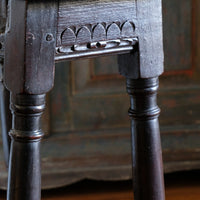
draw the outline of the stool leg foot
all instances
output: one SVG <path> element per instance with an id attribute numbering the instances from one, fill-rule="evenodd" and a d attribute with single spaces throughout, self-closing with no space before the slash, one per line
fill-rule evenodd
<path id="1" fill-rule="evenodd" d="M 127 79 L 127 91 L 130 96 L 131 106 L 129 110 L 129 114 L 131 118 L 132 145 L 133 171 L 134 196 L 134 200 L 165 200 L 163 175 L 162 156 L 160 141 L 160 134 L 159 127 L 158 118 L 160 111 L 157 105 L 157 98 L 158 78 L 149 78 L 147 79 Z"/>
<path id="2" fill-rule="evenodd" d="M 41 181 L 40 158 L 40 140 L 44 134 L 41 132 L 40 121 L 41 115 L 44 109 L 45 105 L 45 95 L 28 95 L 20 94 L 18 95 L 12 95 L 11 100 L 11 108 L 13 117 L 13 121 L 12 128 L 10 132 L 11 140 L 10 161 L 9 164 L 8 187 L 7 196 L 7 200 L 40 200 L 41 188 Z"/>

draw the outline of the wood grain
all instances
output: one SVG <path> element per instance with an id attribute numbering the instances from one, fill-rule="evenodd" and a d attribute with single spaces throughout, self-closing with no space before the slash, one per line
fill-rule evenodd
<path id="1" fill-rule="evenodd" d="M 92 163 L 99 167 L 95 173 L 96 178 L 110 176 L 114 170 L 117 174 L 119 179 L 124 176 L 130 178 L 130 155 L 128 154 L 130 146 L 128 142 L 130 137 L 129 130 L 129 121 L 127 115 L 127 106 L 129 102 L 126 96 L 124 95 L 125 87 L 124 81 L 116 75 L 116 58 L 110 57 L 109 59 L 89 60 L 84 60 L 58 65 L 56 71 L 56 82 L 55 87 L 50 96 L 50 101 L 49 108 L 51 115 L 50 121 L 46 120 L 43 124 L 50 124 L 48 143 L 45 139 L 42 148 L 43 176 L 45 187 L 63 185 L 68 184 L 72 180 L 67 178 L 70 174 L 74 176 L 78 179 L 80 174 L 74 173 L 81 164 L 83 171 L 81 178 L 86 175 L 84 169 Z M 165 172 L 170 172 L 176 170 L 181 170 L 196 169 L 200 168 L 200 152 L 199 148 L 200 144 L 199 120 L 200 106 L 199 85 L 200 67 L 199 63 L 200 53 L 200 11 L 200 0 L 192 0 L 189 2 L 195 2 L 186 9 L 187 13 L 191 6 L 193 11 L 188 16 L 179 10 L 185 9 L 186 0 L 177 7 L 169 7 L 175 4 L 173 0 L 165 0 L 163 9 L 166 13 L 164 20 L 164 31 L 165 42 L 173 49 L 179 50 L 169 38 L 171 31 L 170 27 L 174 27 L 173 21 L 167 21 L 169 16 L 181 20 L 187 18 L 195 22 L 192 27 L 194 34 L 191 35 L 196 50 L 192 55 L 195 62 L 188 67 L 192 69 L 190 74 L 183 73 L 182 66 L 172 65 L 166 61 L 165 66 L 168 69 L 167 76 L 162 77 L 160 90 L 159 101 L 162 111 L 160 118 L 162 133 L 162 145 L 164 153 Z M 6 187 L 5 178 L 7 172 L 3 162 L 2 147 L 0 150 L 0 187 Z M 181 23 L 182 36 L 186 39 L 188 31 L 185 34 L 188 24 Z M 110 171 L 105 171 L 101 164 L 104 159 L 110 167 Z M 183 58 L 183 55 L 174 54 L 174 59 L 177 59 L 178 65 Z M 90 155 L 87 160 L 81 152 Z M 90 75 L 91 68 L 94 68 L 95 74 Z M 113 157 L 114 153 L 119 154 L 121 157 Z M 104 145 L 105 149 L 100 149 L 100 143 Z M 82 156 L 78 164 L 78 154 Z M 125 160 L 127 168 L 123 168 Z M 59 155 L 59 160 L 53 159 Z M 46 179 L 51 176 L 55 179 Z M 117 171 L 117 166 L 122 170 Z M 100 76 L 102 72 L 107 74 Z M 179 19 L 177 15 L 182 14 Z M 165 52 L 171 50 L 166 48 Z M 121 128 L 120 133 L 116 132 Z M 97 72 L 97 67 L 101 72 Z M 100 132 L 96 133 L 97 128 Z M 76 145 L 77 149 L 72 148 Z M 186 43 L 183 48 L 186 49 Z M 100 152 L 102 156 L 98 156 Z M 107 151 L 110 155 L 106 154 Z"/>
<path id="2" fill-rule="evenodd" d="M 40 1 L 40 3 L 33 1 L 26 2 L 16 1 L 11 1 L 9 5 L 9 26 L 6 31 L 5 48 L 5 60 L 4 79 L 4 83 L 8 89 L 14 93 L 41 94 L 47 92 L 51 89 L 53 85 L 54 75 L 54 54 L 56 35 L 57 5 L 55 1 Z M 16 14 L 18 9 L 21 11 L 20 14 Z M 13 69 L 13 62 L 15 66 Z"/>
<path id="3" fill-rule="evenodd" d="M 135 1 L 126 0 L 122 1 L 118 0 L 102 0 L 104 1 L 96 0 L 81 1 L 81 0 L 76 1 L 72 0 L 68 1 L 64 0 L 59 1 L 58 23 L 57 42 L 57 46 L 61 46 L 61 40 L 62 32 L 69 27 L 76 28 L 75 33 L 83 26 L 87 26 L 90 30 L 99 23 L 103 23 L 106 29 L 111 23 L 116 22 L 121 23 L 130 20 L 136 19 L 136 10 Z M 114 36 L 112 39 L 116 39 Z"/>

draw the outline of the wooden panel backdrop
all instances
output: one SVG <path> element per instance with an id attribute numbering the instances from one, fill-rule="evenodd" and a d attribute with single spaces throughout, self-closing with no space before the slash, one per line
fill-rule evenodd
<path id="1" fill-rule="evenodd" d="M 118 74 L 117 63 L 117 58 L 115 56 L 86 60 L 79 60 L 74 62 L 62 63 L 57 64 L 56 71 L 55 87 L 48 97 L 48 108 L 43 119 L 45 126 L 46 137 L 42 144 L 42 152 L 43 188 L 51 188 L 69 184 L 82 179 L 87 178 L 105 180 L 123 180 L 131 178 L 131 158 L 130 154 L 131 150 L 130 142 L 129 119 L 127 113 L 129 101 L 125 91 L 125 80 Z M 163 0 L 164 37 L 165 63 L 165 73 L 160 80 L 159 102 L 162 112 L 160 117 L 161 127 L 163 152 L 165 172 L 169 172 L 181 170 L 196 169 L 200 169 L 200 67 L 199 63 L 200 57 L 200 17 L 200 2 L 195 0 Z M 2 146 L 0 149 L 0 187 L 5 189 L 7 172 L 3 160 Z"/>

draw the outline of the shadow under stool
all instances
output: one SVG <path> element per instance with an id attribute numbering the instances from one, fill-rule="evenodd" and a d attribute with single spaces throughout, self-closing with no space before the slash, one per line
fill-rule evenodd
<path id="1" fill-rule="evenodd" d="M 130 104 L 129 115 L 131 119 L 132 145 L 132 158 L 134 194 L 134 200 L 165 200 L 164 189 L 162 159 L 158 118 L 160 111 L 157 102 L 158 77 L 163 71 L 162 13 L 161 0 L 56 0 L 11 0 L 7 1 L 3 0 L 0 6 L 1 13 L 0 18 L 3 24 L 6 20 L 5 32 L 0 35 L 1 48 L 0 53 L 4 67 L 2 76 L 3 82 L 10 94 L 10 108 L 12 112 L 12 126 L 9 132 L 11 139 L 10 149 L 6 130 L 11 120 L 5 126 L 3 134 L 5 155 L 9 167 L 7 200 L 40 200 L 41 186 L 40 151 L 40 141 L 43 136 L 40 119 L 45 107 L 45 94 L 53 88 L 54 76 L 54 63 L 61 61 L 118 54 L 119 73 L 126 77 L 126 83 L 127 91 L 130 96 Z M 4 88 L 6 96 L 3 100 L 8 98 L 8 92 Z"/>

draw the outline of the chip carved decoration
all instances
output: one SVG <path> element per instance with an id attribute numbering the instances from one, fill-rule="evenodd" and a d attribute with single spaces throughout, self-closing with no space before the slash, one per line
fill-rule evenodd
<path id="1" fill-rule="evenodd" d="M 56 54 L 68 54 L 97 50 L 110 49 L 114 48 L 132 46 L 136 43 L 137 38 L 135 36 L 135 25 L 133 22 L 127 21 L 123 23 L 117 22 L 116 22 L 108 24 L 104 23 L 100 23 L 93 25 L 85 25 L 83 26 L 78 28 L 74 26 L 66 28 L 61 34 L 60 39 L 60 43 L 61 45 L 56 47 Z"/>

